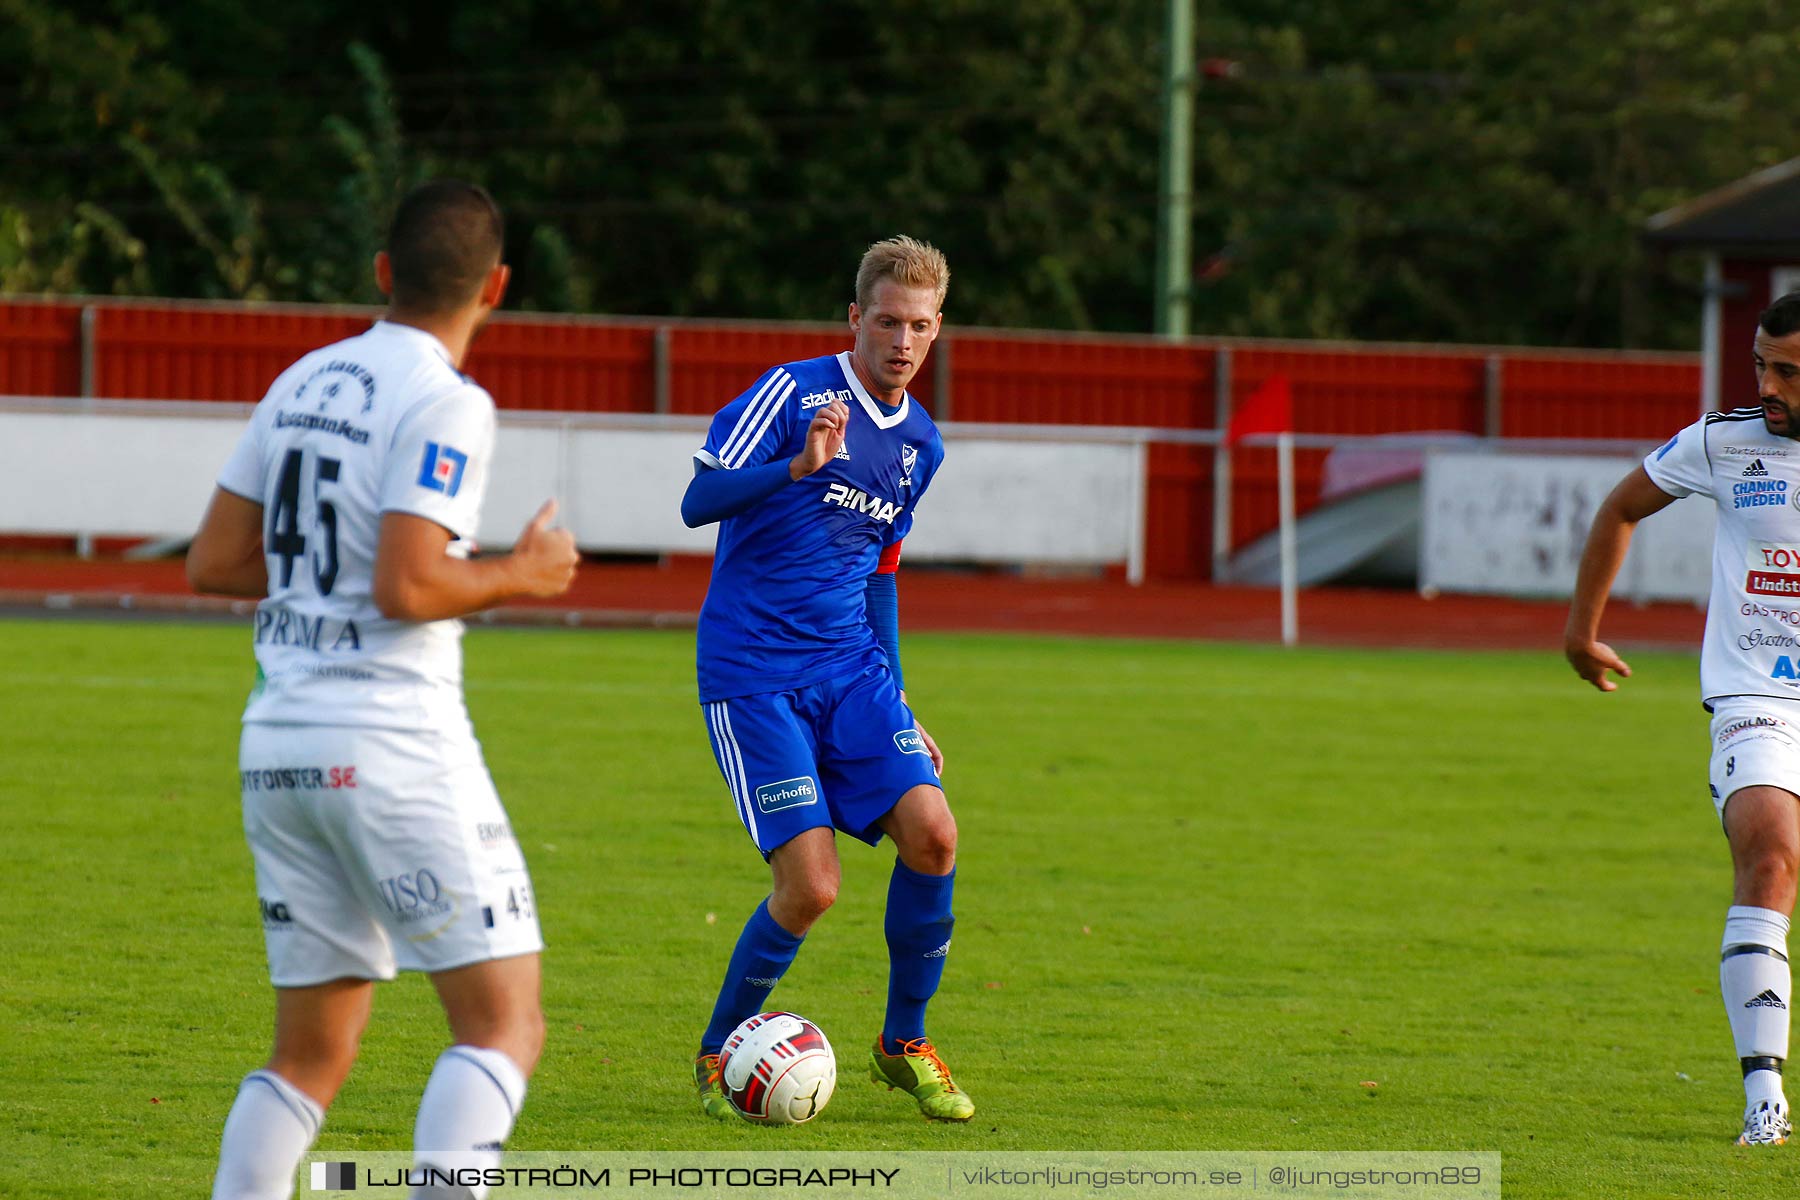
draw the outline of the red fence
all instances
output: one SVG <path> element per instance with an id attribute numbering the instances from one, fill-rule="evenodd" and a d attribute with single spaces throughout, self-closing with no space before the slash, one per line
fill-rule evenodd
<path id="1" fill-rule="evenodd" d="M 1173 345 L 1145 340 L 1059 339 L 1049 334 L 1030 338 L 957 332 L 952 335 L 950 357 L 952 412 L 955 419 L 971 421 L 1094 424 L 1207 429 L 1213 425 L 1215 352 L 1211 347 Z"/>
<path id="2" fill-rule="evenodd" d="M 751 385 L 764 371 L 776 364 L 814 357 L 848 348 L 848 332 L 809 330 L 684 325 L 665 328 L 669 380 L 665 412 L 709 415 Z M 923 376 L 914 392 L 929 407 L 931 379 Z M 658 402 L 654 394 L 638 397 L 640 411 L 655 411 Z"/>
<path id="3" fill-rule="evenodd" d="M 0 304 L 0 394 L 71 396 L 82 394 L 82 315 L 80 307 L 66 304 L 16 303 Z"/>
<path id="4" fill-rule="evenodd" d="M 986 422 L 1215 429 L 1221 400 L 1233 406 L 1275 374 L 1291 380 L 1297 431 L 1328 434 L 1452 431 L 1510 437 L 1663 439 L 1698 415 L 1701 370 L 1698 355 L 1248 341 L 1167 341 L 1151 338 L 952 330 L 914 384 L 913 394 L 940 418 Z M 115 301 L 45 302 L 0 300 L 0 394 L 254 402 L 294 357 L 363 328 L 377 310 Z M 774 364 L 847 348 L 848 332 L 828 325 L 503 316 L 485 329 L 466 365 L 506 409 L 709 414 Z M 1153 578 L 1202 577 L 1210 570 L 1213 457 L 1211 449 L 1161 444 L 1150 455 L 1147 565 Z M 1241 448 L 1233 457 L 1233 542 L 1238 546 L 1272 528 L 1277 520 L 1273 453 Z M 1325 451 L 1300 451 L 1296 457 L 1300 508 L 1316 503 Z"/>

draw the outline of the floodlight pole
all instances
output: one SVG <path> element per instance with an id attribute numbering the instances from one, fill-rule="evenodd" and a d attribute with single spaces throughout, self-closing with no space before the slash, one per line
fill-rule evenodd
<path id="1" fill-rule="evenodd" d="M 1166 22 L 1163 112 L 1155 292 L 1155 332 L 1168 338 L 1184 337 L 1188 334 L 1191 278 L 1190 243 L 1194 96 L 1197 86 L 1194 62 L 1194 0 L 1168 0 Z"/>

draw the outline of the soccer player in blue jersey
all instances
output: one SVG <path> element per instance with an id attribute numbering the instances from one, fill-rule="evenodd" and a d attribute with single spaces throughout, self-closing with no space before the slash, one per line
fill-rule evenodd
<path id="1" fill-rule="evenodd" d="M 840 878 L 836 830 L 875 845 L 886 834 L 897 848 L 884 921 L 891 966 L 885 1019 L 870 1058 L 873 1081 L 909 1092 L 927 1118 L 966 1122 L 975 1111 L 924 1032 L 925 1009 L 940 981 L 951 942 L 956 826 L 941 786 L 942 754 L 906 704 L 898 649 L 896 567 L 917 506 L 943 459 L 941 435 L 906 390 L 940 331 L 949 271 L 942 252 L 910 237 L 873 244 L 862 259 L 848 316 L 854 348 L 844 353 L 773 367 L 714 417 L 681 509 L 689 527 L 720 521 L 712 578 L 697 630 L 699 694 L 716 758 L 746 832 L 772 869 L 773 888 L 740 933 L 694 1066 L 702 1110 L 719 1119 L 731 1114 L 719 1073 L 719 1052 L 734 1026 L 761 1010 L 813 924 L 834 902 Z"/>

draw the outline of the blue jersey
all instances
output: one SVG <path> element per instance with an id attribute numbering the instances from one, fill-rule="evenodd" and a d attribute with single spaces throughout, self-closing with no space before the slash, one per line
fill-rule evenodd
<path id="1" fill-rule="evenodd" d="M 929 415 L 907 396 L 893 415 L 887 415 L 857 379 L 848 352 L 774 367 L 716 415 L 697 459 L 710 468 L 736 470 L 790 459 L 802 450 L 814 412 L 835 400 L 848 404 L 850 415 L 843 447 L 834 461 L 720 524 L 711 582 L 700 616 L 697 639 L 700 700 L 704 702 L 800 687 L 853 674 L 887 660 L 867 620 L 863 592 L 883 550 L 908 534 L 916 505 L 943 460 L 942 440 Z"/>

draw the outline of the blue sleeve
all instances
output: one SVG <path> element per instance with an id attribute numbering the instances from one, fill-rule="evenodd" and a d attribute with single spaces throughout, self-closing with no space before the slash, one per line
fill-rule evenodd
<path id="1" fill-rule="evenodd" d="M 792 402 L 798 384 L 785 367 L 775 367 L 764 373 L 753 385 L 715 414 L 703 446 L 695 457 L 708 466 L 736 470 L 758 466 L 792 454 L 782 454 L 800 416 L 798 406 Z"/>
<path id="2" fill-rule="evenodd" d="M 877 571 L 868 577 L 865 590 L 865 603 L 868 622 L 884 652 L 897 687 L 904 691 L 904 678 L 901 667 L 899 650 L 897 584 L 895 573 Z"/>
<path id="3" fill-rule="evenodd" d="M 697 528 L 735 515 L 759 503 L 792 482 L 787 459 L 740 470 L 715 469 L 696 461 L 695 474 L 683 498 L 681 509 L 682 518 L 689 528 Z"/>

